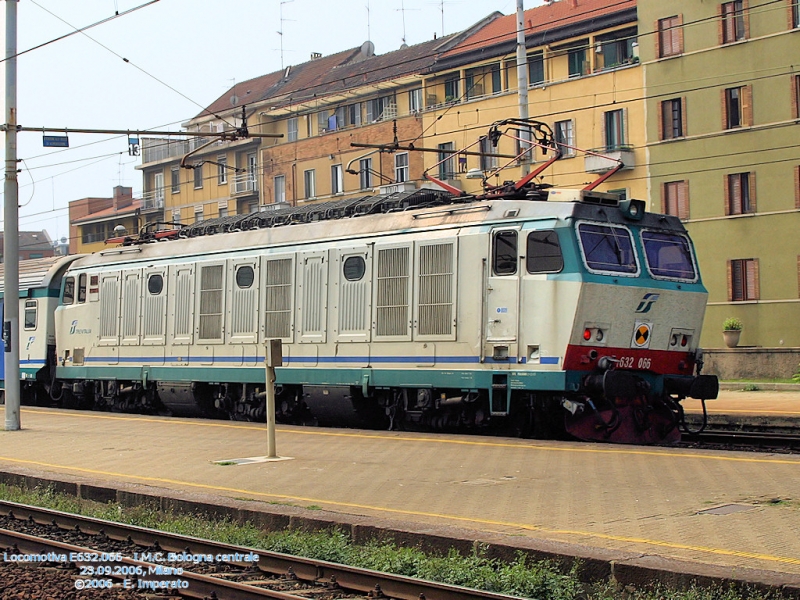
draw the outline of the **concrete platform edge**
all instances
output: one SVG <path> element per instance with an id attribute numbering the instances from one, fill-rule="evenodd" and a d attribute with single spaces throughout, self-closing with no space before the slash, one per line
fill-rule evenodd
<path id="1" fill-rule="evenodd" d="M 61 474 L 5 467 L 0 473 L 0 483 L 26 489 L 47 488 L 83 499 L 101 502 L 116 502 L 123 506 L 150 505 L 159 509 L 252 523 L 269 531 L 289 528 L 310 531 L 331 528 L 343 530 L 356 544 L 373 540 L 391 540 L 399 545 L 419 547 L 425 550 L 447 552 L 451 547 L 468 554 L 478 546 L 484 548 L 488 557 L 511 561 L 521 553 L 532 560 L 553 562 L 564 570 L 569 569 L 577 559 L 580 563 L 579 575 L 585 582 L 608 580 L 621 587 L 632 585 L 641 587 L 658 583 L 684 590 L 694 584 L 700 586 L 747 586 L 753 589 L 783 593 L 786 597 L 800 599 L 800 576 L 773 571 L 729 568 L 706 563 L 682 561 L 653 555 L 627 552 L 448 526 L 426 527 L 399 520 L 363 517 L 309 509 L 288 505 L 278 505 L 205 494 L 190 493 L 144 485 L 102 482 Z"/>

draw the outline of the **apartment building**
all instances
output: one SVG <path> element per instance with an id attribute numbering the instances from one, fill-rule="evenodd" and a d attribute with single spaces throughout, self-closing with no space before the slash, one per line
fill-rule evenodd
<path id="1" fill-rule="evenodd" d="M 800 112 L 800 74 L 797 59 L 800 55 L 800 18 L 797 0 L 745 0 L 672 3 L 638 0 L 640 52 L 645 74 L 648 162 L 650 166 L 650 194 L 655 208 L 682 218 L 696 243 L 701 269 L 710 295 L 701 345 L 709 347 L 722 347 L 721 324 L 726 317 L 739 317 L 744 323 L 740 346 L 800 347 Z"/>
<path id="2" fill-rule="evenodd" d="M 105 248 L 107 239 L 119 236 L 123 231 L 127 234 L 134 234 L 138 232 L 140 224 L 141 199 L 134 199 L 131 187 L 115 186 L 112 197 L 89 197 L 69 202 L 68 206 L 70 226 L 69 247 L 69 254 L 96 252 Z"/>
<path id="3" fill-rule="evenodd" d="M 596 189 L 647 199 L 642 70 L 638 58 L 638 24 L 635 0 L 562 0 L 524 11 L 524 20 L 528 67 L 528 111 L 530 118 L 545 123 L 553 132 L 563 157 L 541 173 L 543 182 L 569 187 L 584 187 L 621 162 L 625 165 Z M 425 146 L 439 149 L 441 153 L 425 155 L 430 174 L 469 192 L 480 188 L 480 181 L 467 181 L 467 173 L 491 174 L 496 167 L 510 163 L 516 169 L 488 179 L 489 184 L 521 176 L 521 162 L 529 162 L 532 170 L 554 155 L 538 148 L 514 162 L 524 146 L 513 129 L 494 148 L 486 136 L 491 123 L 519 115 L 516 46 L 516 14 L 494 20 L 442 54 L 431 73 L 423 79 Z M 503 156 L 448 155 L 449 151 L 472 145 L 471 149 Z"/>

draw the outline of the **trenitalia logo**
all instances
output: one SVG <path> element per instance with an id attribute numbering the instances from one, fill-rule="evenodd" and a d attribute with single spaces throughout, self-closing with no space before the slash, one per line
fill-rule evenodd
<path id="1" fill-rule="evenodd" d="M 634 313 L 645 313 L 649 312 L 654 303 L 658 300 L 660 294 L 654 293 L 646 293 L 643 297 Z"/>
<path id="2" fill-rule="evenodd" d="M 77 327 L 78 323 L 78 320 L 74 320 L 71 324 L 70 332 L 71 336 L 73 334 L 89 334 L 91 333 L 91 329 L 82 329 Z"/>

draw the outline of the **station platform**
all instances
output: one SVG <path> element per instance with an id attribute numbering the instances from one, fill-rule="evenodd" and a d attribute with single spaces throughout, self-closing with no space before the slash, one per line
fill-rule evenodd
<path id="1" fill-rule="evenodd" d="M 489 437 L 277 426 L 277 451 L 283 461 L 260 461 L 267 451 L 265 424 L 158 417 L 22 407 L 22 431 L 0 431 L 0 481 L 55 481 L 83 487 L 99 499 L 140 498 L 172 498 L 171 506 L 235 506 L 252 515 L 263 513 L 265 522 L 290 524 L 290 519 L 305 519 L 305 523 L 339 523 L 374 531 L 384 530 L 447 539 L 485 542 L 552 555 L 575 555 L 587 561 L 639 568 L 640 572 L 677 571 L 703 576 L 743 578 L 780 587 L 800 597 L 800 456 L 531 440 Z M 800 411 L 800 394 L 762 394 L 758 399 L 773 410 Z M 733 392 L 725 392 L 714 407 L 719 409 Z"/>

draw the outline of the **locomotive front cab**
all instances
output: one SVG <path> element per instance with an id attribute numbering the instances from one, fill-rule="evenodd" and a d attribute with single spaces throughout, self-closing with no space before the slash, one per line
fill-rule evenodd
<path id="1" fill-rule="evenodd" d="M 564 362 L 568 385 L 578 393 L 562 402 L 567 410 L 567 431 L 576 437 L 587 440 L 639 443 L 675 442 L 680 439 L 679 424 L 684 420 L 680 401 L 687 396 L 703 399 L 716 398 L 718 389 L 717 377 L 699 374 L 702 367 L 698 345 L 707 297 L 699 273 L 691 241 L 676 217 L 648 214 L 637 208 L 632 214 L 629 203 L 616 211 L 597 207 L 576 207 L 574 233 L 583 272 L 581 291 L 571 335 Z"/>

